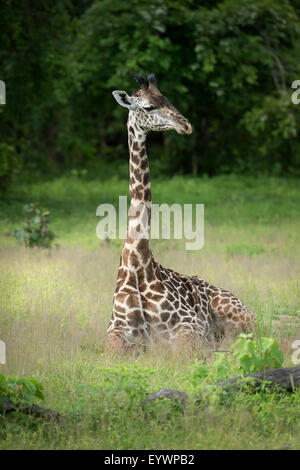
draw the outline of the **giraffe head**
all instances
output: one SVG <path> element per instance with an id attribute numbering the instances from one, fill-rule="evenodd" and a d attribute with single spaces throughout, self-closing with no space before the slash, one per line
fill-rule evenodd
<path id="1" fill-rule="evenodd" d="M 117 90 L 113 91 L 113 96 L 120 105 L 129 109 L 129 114 L 131 123 L 145 131 L 156 131 L 175 130 L 180 134 L 192 134 L 192 127 L 190 123 L 170 102 L 159 90 L 157 86 L 157 82 L 154 74 L 149 74 L 147 83 L 144 77 L 140 76 L 135 77 L 141 88 L 136 91 L 130 96 L 124 91 Z"/>

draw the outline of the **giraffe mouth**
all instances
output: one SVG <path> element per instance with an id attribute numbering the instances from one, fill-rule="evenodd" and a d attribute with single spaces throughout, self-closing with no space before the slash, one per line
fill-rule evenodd
<path id="1" fill-rule="evenodd" d="M 188 122 L 189 123 L 185 124 L 182 126 L 175 128 L 176 132 L 181 135 L 190 134 L 192 133 L 192 127 L 190 123 Z"/>

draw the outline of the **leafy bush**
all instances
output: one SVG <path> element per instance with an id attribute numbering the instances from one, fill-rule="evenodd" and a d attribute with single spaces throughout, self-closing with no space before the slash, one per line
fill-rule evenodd
<path id="1" fill-rule="evenodd" d="M 282 366 L 284 358 L 283 352 L 280 350 L 279 345 L 273 337 L 259 337 L 253 340 L 253 334 L 240 334 L 239 339 L 232 346 L 237 348 L 233 350 L 233 355 L 238 361 L 238 372 L 244 374 L 249 373 L 253 373 L 272 368 L 277 368 Z"/>
<path id="2" fill-rule="evenodd" d="M 4 397 L 9 398 L 13 402 L 21 402 L 29 404 L 33 404 L 32 403 L 35 397 L 44 401 L 43 385 L 34 378 L 20 378 L 16 376 L 10 376 L 6 377 L 2 374 L 0 374 L 0 404 L 1 406 Z"/>
<path id="3" fill-rule="evenodd" d="M 136 408 L 136 403 L 141 401 L 146 395 L 150 376 L 155 372 L 148 368 L 143 368 L 136 365 L 133 367 L 122 364 L 114 367 L 100 367 L 99 372 L 103 380 L 101 386 L 97 386 L 88 384 L 79 384 L 77 388 L 78 396 L 74 406 L 73 415 L 81 416 L 82 412 L 86 413 L 87 404 L 96 401 L 101 408 L 101 412 L 103 417 L 107 414 L 110 421 L 113 421 L 115 415 L 117 418 L 121 410 L 129 414 Z M 101 395 L 101 401 L 99 398 Z"/>
<path id="4" fill-rule="evenodd" d="M 49 220 L 48 219 L 50 212 L 46 209 L 41 209 L 37 208 L 35 204 L 31 203 L 24 206 L 24 209 L 26 221 L 23 225 L 16 228 L 14 232 L 15 238 L 24 242 L 26 246 L 31 247 L 37 246 L 47 248 L 52 248 L 53 241 L 56 237 L 54 233 L 48 229 Z"/>
<path id="5" fill-rule="evenodd" d="M 0 374 L 0 439 L 6 439 L 7 435 L 7 424 L 8 422 L 6 413 L 7 409 L 6 405 L 7 405 L 6 401 L 9 400 L 9 407 L 11 412 L 16 405 L 16 411 L 19 406 L 31 406 L 36 397 L 44 402 L 43 385 L 34 378 L 20 378 L 16 376 L 10 376 L 6 377 L 2 374 Z M 24 417 L 14 416 L 21 424 Z M 28 419 L 22 423 L 29 425 Z"/>
<path id="6" fill-rule="evenodd" d="M 241 375 L 254 373 L 268 369 L 281 367 L 284 359 L 284 355 L 275 339 L 271 337 L 263 337 L 253 338 L 253 334 L 247 334 L 241 333 L 237 340 L 232 346 L 233 351 L 231 355 L 225 354 L 221 352 L 216 353 L 214 362 L 209 370 L 202 361 L 196 361 L 190 368 L 191 373 L 187 378 L 192 385 L 196 390 L 203 382 L 206 378 L 209 383 L 214 383 L 231 378 L 235 375 Z"/>

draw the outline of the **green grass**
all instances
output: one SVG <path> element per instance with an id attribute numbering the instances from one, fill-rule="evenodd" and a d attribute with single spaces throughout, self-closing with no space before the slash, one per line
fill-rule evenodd
<path id="1" fill-rule="evenodd" d="M 214 372 L 215 353 L 205 350 L 187 351 L 179 355 L 152 344 L 148 351 L 137 356 L 117 357 L 105 352 L 105 333 L 111 313 L 112 299 L 121 249 L 121 240 L 105 242 L 96 238 L 96 208 L 101 202 L 117 203 L 119 195 L 128 195 L 128 182 L 124 180 L 87 180 L 74 177 L 62 177 L 52 181 L 20 185 L 11 189 L 1 203 L 0 246 L 0 338 L 7 343 L 7 365 L 0 365 L 0 373 L 25 377 L 34 376 L 44 384 L 47 406 L 66 414 L 69 420 L 61 424 L 39 423 L 30 418 L 11 417 L 7 422 L 5 439 L 0 437 L 0 448 L 35 449 L 77 449 L 81 448 L 108 449 L 235 449 L 278 448 L 286 444 L 299 449 L 300 425 L 300 394 L 237 394 L 226 399 L 214 393 L 204 395 L 200 405 L 195 406 L 192 399 L 185 410 L 161 401 L 146 409 L 139 405 L 146 393 L 166 387 L 187 391 L 191 397 L 205 385 L 217 380 L 219 375 Z M 291 365 L 291 342 L 300 338 L 300 216 L 300 199 L 299 180 L 220 176 L 212 179 L 197 179 L 180 177 L 153 182 L 154 203 L 205 203 L 205 242 L 203 250 L 186 252 L 182 241 L 164 240 L 152 242 L 154 256 L 163 264 L 184 273 L 201 275 L 204 279 L 230 290 L 258 315 L 263 335 L 276 335 L 285 354 L 284 366 Z M 51 228 L 58 236 L 59 247 L 50 251 L 23 248 L 11 235 L 15 227 L 22 221 L 22 206 L 32 201 L 51 210 Z M 231 345 L 229 337 L 222 346 L 227 350 Z"/>

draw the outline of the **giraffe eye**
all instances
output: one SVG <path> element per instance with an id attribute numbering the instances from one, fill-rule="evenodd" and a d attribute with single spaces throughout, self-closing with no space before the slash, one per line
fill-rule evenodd
<path id="1" fill-rule="evenodd" d="M 144 106 L 143 109 L 147 112 L 153 111 L 155 108 L 155 106 L 150 105 L 148 106 Z"/>

